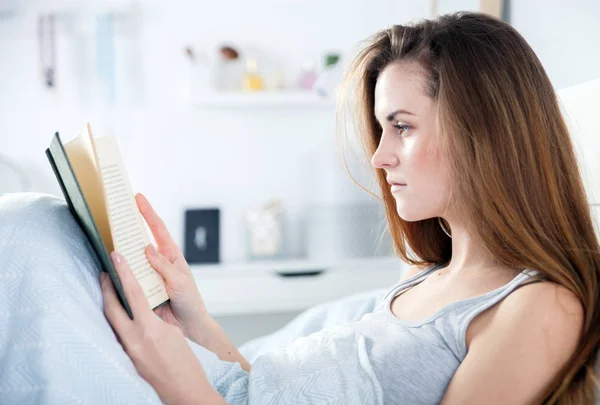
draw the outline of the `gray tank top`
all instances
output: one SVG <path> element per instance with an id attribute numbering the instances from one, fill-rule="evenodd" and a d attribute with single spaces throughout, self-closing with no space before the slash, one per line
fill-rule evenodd
<path id="1" fill-rule="evenodd" d="M 365 337 L 366 351 L 374 373 L 382 388 L 384 404 L 439 404 L 453 376 L 467 354 L 466 333 L 469 323 L 479 314 L 503 299 L 537 272 L 528 270 L 521 272 L 512 280 L 500 288 L 478 296 L 451 303 L 419 321 L 408 321 L 399 319 L 391 312 L 391 303 L 394 297 L 403 291 L 418 284 L 424 280 L 442 265 L 436 265 L 392 287 L 372 313 L 365 315 L 358 323 L 353 325 L 355 331 Z"/>

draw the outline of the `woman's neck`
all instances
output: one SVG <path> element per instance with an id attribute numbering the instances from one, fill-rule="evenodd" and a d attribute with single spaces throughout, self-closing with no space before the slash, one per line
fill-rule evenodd
<path id="1" fill-rule="evenodd" d="M 460 273 L 474 271 L 495 270 L 503 268 L 489 252 L 478 235 L 456 221 L 447 220 L 450 226 L 452 238 L 452 256 L 450 261 L 444 269 L 445 273 Z"/>

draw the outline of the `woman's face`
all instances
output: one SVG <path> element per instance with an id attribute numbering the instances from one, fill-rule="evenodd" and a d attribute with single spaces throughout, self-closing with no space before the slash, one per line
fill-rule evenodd
<path id="1" fill-rule="evenodd" d="M 439 216 L 444 216 L 449 196 L 450 186 L 448 171 L 442 166 L 440 150 L 435 140 L 437 104 L 425 93 L 425 77 L 418 62 L 403 62 L 388 65 L 381 73 L 376 83 L 375 92 L 375 115 L 381 126 L 382 132 L 379 145 L 372 158 L 372 166 L 384 170 L 393 195 L 396 202 L 397 214 L 406 221 L 417 221 Z"/>

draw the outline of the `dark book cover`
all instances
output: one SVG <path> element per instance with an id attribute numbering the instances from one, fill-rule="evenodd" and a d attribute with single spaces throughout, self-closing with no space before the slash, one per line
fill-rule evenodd
<path id="1" fill-rule="evenodd" d="M 90 242 L 101 264 L 103 270 L 109 274 L 112 280 L 120 300 L 130 318 L 134 319 L 129 305 L 126 299 L 123 289 L 100 233 L 89 208 L 68 158 L 58 132 L 54 136 L 50 146 L 45 152 L 48 159 L 58 181 L 70 211 L 75 218 Z"/>

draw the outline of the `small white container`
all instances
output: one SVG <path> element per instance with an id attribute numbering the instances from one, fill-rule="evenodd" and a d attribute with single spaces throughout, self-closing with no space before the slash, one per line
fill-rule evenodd
<path id="1" fill-rule="evenodd" d="M 246 213 L 247 246 L 249 259 L 268 259 L 281 258 L 284 252 L 284 239 L 283 210 L 280 201 L 276 200 L 272 200 L 266 204 L 250 208 Z"/>

